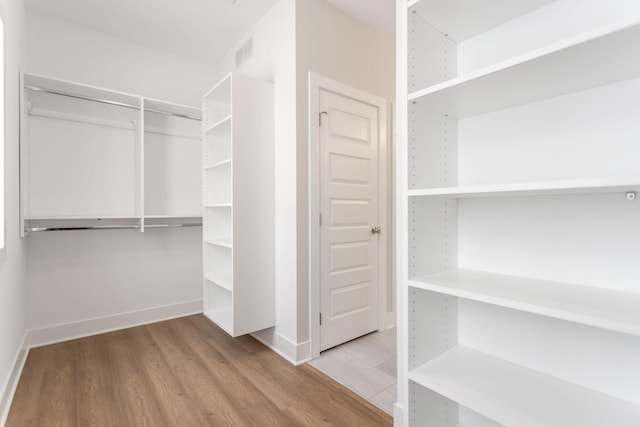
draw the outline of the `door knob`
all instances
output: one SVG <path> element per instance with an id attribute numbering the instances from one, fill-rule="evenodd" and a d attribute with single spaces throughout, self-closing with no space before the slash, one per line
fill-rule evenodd
<path id="1" fill-rule="evenodd" d="M 371 232 L 375 234 L 376 233 L 380 233 L 381 231 L 381 230 L 380 226 L 374 226 L 371 228 Z"/>

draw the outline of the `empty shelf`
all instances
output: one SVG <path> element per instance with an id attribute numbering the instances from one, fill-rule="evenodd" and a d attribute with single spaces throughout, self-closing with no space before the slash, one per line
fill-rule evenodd
<path id="1" fill-rule="evenodd" d="M 569 426 L 592 427 L 612 426 L 621 427 L 634 427 L 640 425 L 640 406 L 635 405 L 583 387 L 514 364 L 462 346 L 456 346 L 410 372 L 409 379 L 433 391 L 507 427 L 565 427 Z"/>

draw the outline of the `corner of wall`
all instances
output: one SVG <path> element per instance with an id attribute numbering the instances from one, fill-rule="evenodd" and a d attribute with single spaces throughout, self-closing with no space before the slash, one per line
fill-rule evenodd
<path id="1" fill-rule="evenodd" d="M 310 360 L 310 341 L 305 341 L 300 343 L 296 343 L 290 340 L 276 331 L 275 328 L 270 328 L 251 334 L 253 337 L 265 345 L 295 366 L 302 364 Z"/>
<path id="2" fill-rule="evenodd" d="M 5 92 L 4 106 L 5 128 L 2 144 L 5 155 L 5 224 L 1 225 L 6 227 L 5 246 L 0 264 L 0 312 L 3 320 L 0 324 L 0 425 L 4 425 L 27 355 L 26 334 L 27 321 L 26 312 L 27 292 L 25 282 L 25 245 L 19 234 L 19 108 L 19 73 L 24 66 L 25 60 L 24 41 L 25 37 L 24 4 L 22 0 L 0 0 L 0 12 L 4 25 L 4 84 Z"/>
<path id="3" fill-rule="evenodd" d="M 8 417 L 11 406 L 28 354 L 29 350 L 27 347 L 27 334 L 25 333 L 21 344 L 15 357 L 10 371 L 8 377 L 0 390 L 0 425 L 5 425 Z"/>

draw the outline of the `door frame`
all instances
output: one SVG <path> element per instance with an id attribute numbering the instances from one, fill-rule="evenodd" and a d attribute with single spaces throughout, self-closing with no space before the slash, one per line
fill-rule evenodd
<path id="1" fill-rule="evenodd" d="M 368 104 L 377 108 L 378 112 L 378 218 L 382 231 L 379 235 L 378 258 L 379 262 L 378 275 L 378 330 L 382 330 L 394 325 L 394 316 L 395 310 L 387 311 L 388 303 L 388 289 L 391 285 L 388 275 L 389 248 L 391 228 L 389 210 L 389 177 L 390 163 L 388 136 L 388 103 L 385 99 L 309 71 L 308 82 L 308 110 L 309 196 L 309 306 L 309 339 L 311 359 L 319 357 L 320 353 L 320 275 L 320 226 L 319 222 L 320 204 L 320 151 L 319 147 L 320 135 L 318 123 L 319 113 L 320 91 L 324 90 Z"/>

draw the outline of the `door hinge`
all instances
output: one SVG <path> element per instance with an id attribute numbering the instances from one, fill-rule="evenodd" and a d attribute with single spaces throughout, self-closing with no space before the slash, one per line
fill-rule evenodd
<path id="1" fill-rule="evenodd" d="M 322 313 L 320 313 L 319 316 L 320 325 L 322 325 Z"/>
<path id="2" fill-rule="evenodd" d="M 319 113 L 319 126 L 323 125 L 322 124 L 322 121 L 321 121 L 323 113 L 324 114 L 328 114 L 328 112 L 327 111 L 323 111 Z"/>

